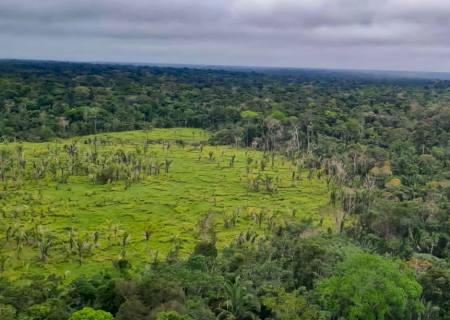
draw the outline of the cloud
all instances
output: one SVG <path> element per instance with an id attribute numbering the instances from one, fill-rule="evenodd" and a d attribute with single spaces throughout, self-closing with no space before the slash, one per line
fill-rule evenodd
<path id="1" fill-rule="evenodd" d="M 0 57 L 11 58 L 27 58 L 147 62 L 296 66 L 425 70 L 450 71 L 450 59 L 443 59 L 450 50 L 450 1 L 444 0 L 206 0 L 1 0 L 0 5 L 0 43 L 4 44 L 0 50 Z"/>

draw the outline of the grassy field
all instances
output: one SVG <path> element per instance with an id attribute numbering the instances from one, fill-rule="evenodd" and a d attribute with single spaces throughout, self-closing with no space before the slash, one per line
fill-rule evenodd
<path id="1" fill-rule="evenodd" d="M 23 156 L 26 161 L 23 178 L 10 179 L 0 185 L 0 205 L 2 218 L 0 242 L 2 258 L 6 260 L 4 273 L 12 279 L 23 273 L 50 273 L 65 274 L 70 276 L 98 272 L 99 267 L 110 267 L 123 249 L 120 244 L 126 236 L 126 257 L 134 265 L 139 265 L 158 256 L 162 260 L 167 253 L 177 247 L 182 255 L 190 253 L 198 241 L 199 222 L 208 215 L 216 227 L 219 248 L 227 244 L 244 231 L 251 230 L 262 234 L 277 224 L 285 224 L 295 220 L 311 218 L 317 226 L 322 219 L 324 227 L 333 226 L 335 220 L 328 213 L 328 193 L 325 181 L 312 176 L 308 170 L 299 170 L 297 165 L 278 155 L 261 170 L 264 155 L 259 151 L 232 148 L 227 146 L 210 146 L 201 144 L 209 138 L 205 131 L 188 129 L 154 129 L 148 132 L 139 131 L 104 134 L 42 144 L 23 143 Z M 142 179 L 129 185 L 122 181 L 106 183 L 94 183 L 90 175 L 70 175 L 66 181 L 59 181 L 57 169 L 55 175 L 48 174 L 38 179 L 31 179 L 34 163 L 43 158 L 56 162 L 67 162 L 66 147 L 76 141 L 80 153 L 93 151 L 92 141 L 98 141 L 94 147 L 100 156 L 105 157 L 116 152 L 135 153 L 154 159 L 158 162 L 171 161 L 170 170 L 157 175 L 143 175 Z M 25 240 L 34 229 L 51 240 L 47 262 L 40 259 L 40 243 Z M 69 249 L 71 233 L 91 244 L 80 265 L 75 250 Z M 257 175 L 271 180 L 275 190 L 269 191 L 262 185 L 258 191 L 249 188 L 249 182 Z M 14 154 L 19 144 L 0 144 L 0 152 Z M 150 241 L 145 241 L 144 230 L 151 230 Z M 237 223 L 227 226 L 230 217 L 234 217 Z M 296 179 L 292 179 L 292 171 L 297 171 Z M 148 146 L 143 154 L 143 145 L 147 142 Z"/>

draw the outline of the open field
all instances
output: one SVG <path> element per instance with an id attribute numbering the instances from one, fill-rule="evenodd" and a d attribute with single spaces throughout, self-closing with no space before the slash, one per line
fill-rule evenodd
<path id="1" fill-rule="evenodd" d="M 314 173 L 279 156 L 273 158 L 256 150 L 236 149 L 226 146 L 209 146 L 200 142 L 208 139 L 207 133 L 201 130 L 181 129 L 155 129 L 147 132 L 139 131 L 97 135 L 43 144 L 21 143 L 0 144 L 4 171 L 8 175 L 0 187 L 0 213 L 2 217 L 0 242 L 6 275 L 13 278 L 20 273 L 54 272 L 59 274 L 76 275 L 98 271 L 99 265 L 107 267 L 120 256 L 125 256 L 134 266 L 158 257 L 162 259 L 170 252 L 179 251 L 181 255 L 190 253 L 199 239 L 199 222 L 208 219 L 215 227 L 219 249 L 246 230 L 253 230 L 260 234 L 293 220 L 311 218 L 316 225 L 332 226 L 334 222 L 328 214 L 328 194 L 325 179 L 318 179 Z M 128 174 L 117 173 L 116 179 L 103 180 L 99 170 L 120 158 L 126 159 L 116 166 Z M 136 173 L 138 162 L 140 171 Z"/>

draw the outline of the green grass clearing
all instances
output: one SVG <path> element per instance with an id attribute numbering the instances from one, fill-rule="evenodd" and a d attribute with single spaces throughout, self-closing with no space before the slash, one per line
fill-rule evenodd
<path id="1" fill-rule="evenodd" d="M 324 227 L 333 226 L 334 222 L 332 216 L 327 214 L 329 197 L 325 181 L 315 177 L 309 178 L 306 170 L 301 173 L 300 179 L 292 179 L 292 172 L 297 167 L 280 156 L 276 156 L 274 166 L 269 164 L 261 174 L 271 176 L 278 189 L 273 193 L 267 192 L 262 185 L 260 192 L 248 191 L 248 175 L 254 176 L 260 169 L 259 163 L 264 155 L 259 151 L 243 149 L 237 150 L 227 146 L 200 146 L 199 142 L 207 140 L 208 136 L 205 131 L 188 129 L 155 129 L 148 132 L 138 131 L 97 135 L 97 139 L 104 142 L 97 147 L 98 154 L 106 156 L 118 151 L 133 152 L 147 141 L 152 142 L 146 152 L 158 161 L 173 160 L 168 174 L 148 176 L 126 188 L 122 181 L 105 184 L 94 184 L 87 175 L 70 176 L 67 183 L 60 183 L 48 176 L 39 180 L 27 178 L 17 182 L 9 181 L 0 194 L 3 222 L 0 227 L 2 252 L 8 259 L 4 273 L 12 278 L 24 273 L 53 273 L 73 275 L 88 274 L 98 271 L 99 266 L 109 267 L 121 251 L 119 243 L 124 232 L 128 232 L 131 236 L 125 255 L 133 265 L 139 265 L 153 258 L 157 252 L 162 259 L 178 242 L 181 246 L 181 255 L 190 253 L 198 241 L 198 223 L 208 212 L 212 213 L 216 227 L 219 248 L 225 246 L 243 231 L 254 230 L 262 235 L 270 228 L 269 217 L 278 224 L 306 218 L 312 218 L 317 226 L 322 219 Z M 40 261 L 38 244 L 25 244 L 18 256 L 14 238 L 6 242 L 7 229 L 12 226 L 21 230 L 29 230 L 38 226 L 54 238 L 47 263 Z M 62 159 L 66 159 L 63 146 L 77 140 L 80 152 L 88 152 L 93 146 L 83 143 L 95 137 L 87 136 L 73 139 L 42 144 L 23 143 L 23 153 L 27 161 L 26 170 L 31 170 L 31 161 L 39 159 L 57 151 Z M 75 253 L 68 253 L 69 233 L 72 228 L 79 234 L 91 239 L 95 231 L 99 232 L 100 239 L 80 267 Z M 237 225 L 226 228 L 224 218 L 240 211 Z M 145 242 L 144 231 L 147 226 L 151 227 L 153 233 L 149 242 Z M 0 145 L 0 150 L 8 150 L 13 153 L 18 144 Z M 262 210 L 265 215 L 260 227 L 254 216 Z M 254 159 L 247 174 L 248 158 Z M 236 156 L 234 166 L 230 167 L 231 156 Z M 170 142 L 170 147 L 161 142 Z"/>

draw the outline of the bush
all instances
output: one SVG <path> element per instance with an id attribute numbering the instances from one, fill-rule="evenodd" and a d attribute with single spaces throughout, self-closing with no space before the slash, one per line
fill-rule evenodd
<path id="1" fill-rule="evenodd" d="M 15 320 L 16 318 L 16 309 L 12 306 L 10 305 L 0 304 L 0 319 L 5 320 Z"/>
<path id="2" fill-rule="evenodd" d="M 317 290 L 321 298 L 321 303 L 334 319 L 344 318 L 348 320 L 377 319 L 381 320 L 388 319 L 412 319 L 423 312 L 423 306 L 420 300 L 422 289 L 415 279 L 413 274 L 404 266 L 380 256 L 364 253 L 352 253 L 343 261 L 338 263 L 333 276 L 323 279 L 318 283 Z"/>
<path id="3" fill-rule="evenodd" d="M 193 319 L 188 316 L 184 315 L 181 315 L 176 312 L 170 311 L 172 312 L 163 312 L 159 313 L 156 319 L 157 320 L 191 320 Z"/>
<path id="4" fill-rule="evenodd" d="M 109 313 L 105 311 L 101 310 L 96 310 L 89 307 L 86 307 L 81 310 L 74 313 L 72 315 L 69 319 L 70 320 L 114 320 L 113 316 Z"/>
<path id="5" fill-rule="evenodd" d="M 208 241 L 200 241 L 196 246 L 194 250 L 194 255 L 202 255 L 206 257 L 213 257 L 213 258 L 217 257 L 217 249 L 215 245 L 215 243 Z"/>

